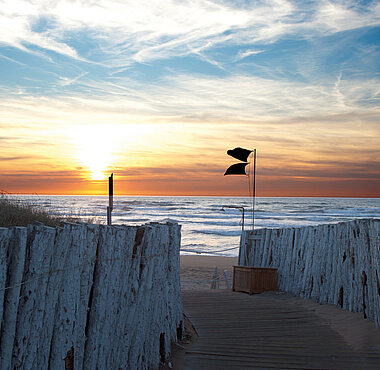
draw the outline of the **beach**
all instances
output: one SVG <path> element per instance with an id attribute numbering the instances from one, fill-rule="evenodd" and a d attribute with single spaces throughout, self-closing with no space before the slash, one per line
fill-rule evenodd
<path id="1" fill-rule="evenodd" d="M 180 260 L 180 268 L 181 290 L 211 289 L 210 288 L 216 266 L 218 269 L 220 280 L 220 284 L 219 282 L 220 289 L 227 289 L 224 272 L 226 269 L 232 285 L 232 280 L 233 266 L 238 264 L 238 257 L 232 257 L 210 256 L 190 255 L 181 255 Z"/>

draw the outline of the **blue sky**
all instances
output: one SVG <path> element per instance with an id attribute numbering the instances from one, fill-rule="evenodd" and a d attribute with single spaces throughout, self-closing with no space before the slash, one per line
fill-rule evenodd
<path id="1" fill-rule="evenodd" d="M 190 176 L 198 181 L 187 192 L 200 192 L 206 188 L 219 194 L 224 192 L 215 186 L 219 173 L 228 161 L 224 151 L 235 146 L 256 147 L 262 156 L 262 182 L 274 194 L 279 192 L 278 181 L 290 182 L 286 194 L 293 194 L 302 179 L 310 194 L 312 189 L 344 186 L 346 196 L 364 188 L 373 196 L 379 184 L 379 139 L 380 3 L 376 1 L 159 1 L 142 2 L 107 0 L 82 1 L 42 0 L 38 1 L 0 0 L 0 144 L 5 149 L 0 156 L 0 168 L 7 176 L 0 188 L 13 192 L 14 181 L 22 175 L 31 191 L 37 191 L 40 179 L 30 168 L 47 174 L 53 187 L 58 188 L 64 174 L 71 173 L 71 187 L 89 185 L 89 176 L 96 166 L 88 158 L 101 150 L 107 159 L 96 171 L 116 171 L 130 188 L 134 180 L 127 175 L 143 167 L 142 180 L 154 182 L 159 171 L 161 181 L 173 183 L 173 192 Z M 96 145 L 91 150 L 86 133 L 90 131 Z M 100 150 L 100 144 L 105 138 L 113 143 Z M 209 167 L 202 162 L 205 157 L 214 159 Z M 227 180 L 226 189 L 234 187 L 234 180 Z M 107 137 L 105 125 L 114 132 Z"/>

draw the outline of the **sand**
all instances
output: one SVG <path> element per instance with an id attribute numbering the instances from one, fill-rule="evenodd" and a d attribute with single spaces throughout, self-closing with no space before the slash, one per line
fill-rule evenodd
<path id="1" fill-rule="evenodd" d="M 224 270 L 227 270 L 232 285 L 232 281 L 233 265 L 238 265 L 238 257 L 205 256 L 181 255 L 180 262 L 180 268 L 181 290 L 210 289 L 211 282 L 216 266 L 218 269 L 220 280 L 219 284 L 221 290 L 227 288 L 225 279 Z"/>

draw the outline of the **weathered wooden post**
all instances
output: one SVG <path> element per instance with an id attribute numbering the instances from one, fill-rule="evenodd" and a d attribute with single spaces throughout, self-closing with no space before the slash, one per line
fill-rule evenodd
<path id="1" fill-rule="evenodd" d="M 107 208 L 107 225 L 112 225 L 112 218 L 111 216 L 113 208 L 113 172 L 109 178 L 109 205 Z"/>
<path id="2" fill-rule="evenodd" d="M 210 289 L 219 289 L 219 276 L 218 269 L 219 268 L 215 267 L 215 272 L 214 270 L 213 278 L 211 284 Z"/>
<path id="3" fill-rule="evenodd" d="M 226 285 L 227 289 L 231 290 L 231 287 L 229 275 L 227 270 L 224 270 L 224 274 L 226 282 Z"/>

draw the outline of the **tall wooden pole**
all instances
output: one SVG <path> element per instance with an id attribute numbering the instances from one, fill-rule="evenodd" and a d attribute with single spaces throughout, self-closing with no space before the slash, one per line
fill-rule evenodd
<path id="1" fill-rule="evenodd" d="M 112 218 L 111 216 L 113 208 L 113 172 L 109 178 L 109 205 L 107 208 L 107 225 L 112 225 Z"/>
<path id="2" fill-rule="evenodd" d="M 111 211 L 113 210 L 113 172 L 109 178 L 109 206 Z"/>

